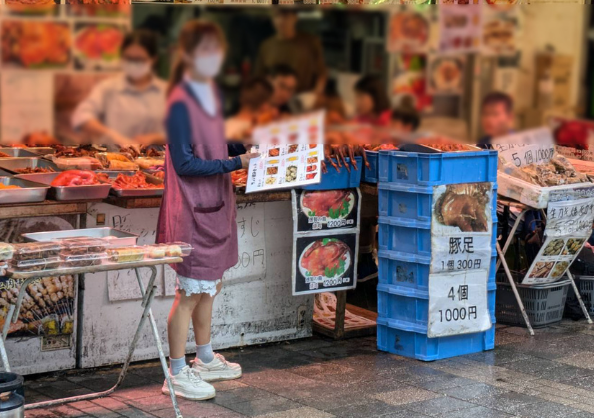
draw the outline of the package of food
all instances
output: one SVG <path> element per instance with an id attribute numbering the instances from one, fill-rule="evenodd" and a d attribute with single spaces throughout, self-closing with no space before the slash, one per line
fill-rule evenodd
<path id="1" fill-rule="evenodd" d="M 75 157 L 71 158 L 57 157 L 53 156 L 53 161 L 57 166 L 61 170 L 100 170 L 104 168 L 100 161 L 98 159 L 91 157 Z"/>
<path id="2" fill-rule="evenodd" d="M 60 255 L 63 257 L 91 254 L 104 253 L 108 244 L 103 240 L 99 238 L 79 237 L 75 238 L 69 238 L 60 240 L 55 242 L 62 246 Z"/>
<path id="3" fill-rule="evenodd" d="M 100 253 L 90 253 L 78 255 L 69 255 L 62 257 L 62 268 L 77 268 L 94 266 L 102 264 L 104 259 L 105 261 L 108 257 L 108 254 L 104 252 Z"/>
<path id="4" fill-rule="evenodd" d="M 115 263 L 122 263 L 135 262 L 140 261 L 144 259 L 146 252 L 146 248 L 139 246 L 133 246 L 129 247 L 126 247 L 111 249 L 107 251 L 109 257 L 109 261 Z"/>
<path id="5" fill-rule="evenodd" d="M 13 257 L 14 249 L 13 245 L 6 243 L 0 243 L 0 262 L 8 260 L 11 260 Z"/>
<path id="6" fill-rule="evenodd" d="M 48 257 L 50 258 L 35 259 L 19 260 L 13 259 L 11 263 L 10 268 L 13 272 L 29 272 L 47 270 L 54 270 L 60 268 L 62 262 L 59 257 Z"/>
<path id="7" fill-rule="evenodd" d="M 170 244 L 158 244 L 152 245 L 147 247 L 147 256 L 152 259 L 159 259 L 169 257 L 184 257 L 189 256 L 193 248 L 188 244 L 181 242 L 175 242 Z"/>
<path id="8" fill-rule="evenodd" d="M 53 242 L 30 242 L 32 243 L 13 244 L 14 249 L 13 260 L 33 260 L 46 259 L 54 257 L 58 257 L 62 247 L 58 244 Z"/>

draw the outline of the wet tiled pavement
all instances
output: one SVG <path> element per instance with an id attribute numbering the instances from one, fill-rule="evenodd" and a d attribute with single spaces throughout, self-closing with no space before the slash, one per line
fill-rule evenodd
<path id="1" fill-rule="evenodd" d="M 450 418 L 568 417 L 575 418 L 594 417 L 594 327 L 584 322 L 567 321 L 544 330 L 536 330 L 536 337 L 529 337 L 525 329 L 499 326 L 496 334 L 497 348 L 493 351 L 428 363 L 408 359 L 376 351 L 375 338 L 365 338 L 336 342 L 317 338 L 223 352 L 228 359 L 241 363 L 245 374 L 240 380 L 215 384 L 218 397 L 207 402 L 180 401 L 184 418 L 210 417 L 215 418 L 255 417 L 280 418 L 380 417 L 391 418 L 445 417 Z M 111 397 L 90 402 L 80 402 L 54 409 L 29 411 L 26 417 L 174 417 L 169 398 L 159 393 L 164 378 L 157 363 L 134 365 L 122 388 Z M 117 373 L 114 369 L 27 380 L 27 403 L 107 389 L 116 381 Z"/>

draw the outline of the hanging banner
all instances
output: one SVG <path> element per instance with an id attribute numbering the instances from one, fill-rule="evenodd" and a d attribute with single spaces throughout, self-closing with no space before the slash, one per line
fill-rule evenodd
<path id="1" fill-rule="evenodd" d="M 429 292 L 428 337 L 433 338 L 481 332 L 488 330 L 492 325 L 488 308 L 487 291 L 487 281 L 483 271 L 471 271 L 442 274 L 429 274 Z"/>
<path id="2" fill-rule="evenodd" d="M 484 270 L 488 276 L 493 249 L 493 221 L 492 217 L 493 203 L 493 183 L 469 183 L 465 184 L 444 185 L 434 187 L 431 230 L 431 273 L 445 273 L 475 270 Z"/>
<path id="3" fill-rule="evenodd" d="M 315 191 L 292 190 L 292 202 L 294 227 L 293 240 L 293 260 L 292 273 L 293 295 L 308 294 L 351 289 L 356 287 L 356 275 L 357 271 L 361 195 L 359 189 L 343 189 L 345 190 Z"/>
<path id="4" fill-rule="evenodd" d="M 592 233 L 592 228 L 594 220 L 594 187 L 585 187 L 580 189 L 551 193 L 547 210 L 547 221 L 544 233 L 545 241 L 523 280 L 521 284 L 542 284 L 551 283 L 561 279 L 569 267 L 573 262 Z"/>

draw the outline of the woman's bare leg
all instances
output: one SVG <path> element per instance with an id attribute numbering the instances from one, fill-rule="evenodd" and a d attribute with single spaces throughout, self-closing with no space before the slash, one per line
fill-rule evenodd
<path id="1" fill-rule="evenodd" d="M 168 320 L 168 334 L 170 353 L 170 357 L 174 359 L 184 357 L 186 352 L 185 348 L 189 330 L 190 322 L 192 318 L 192 314 L 195 309 L 202 301 L 203 294 L 187 296 L 184 290 L 177 290 L 173 304 Z"/>
<path id="2" fill-rule="evenodd" d="M 194 329 L 196 345 L 199 346 L 210 344 L 211 336 L 212 310 L 215 297 L 207 294 L 201 294 L 202 297 L 199 303 L 195 306 L 191 316 Z M 217 286 L 217 294 L 220 292 L 222 285 L 221 281 Z"/>

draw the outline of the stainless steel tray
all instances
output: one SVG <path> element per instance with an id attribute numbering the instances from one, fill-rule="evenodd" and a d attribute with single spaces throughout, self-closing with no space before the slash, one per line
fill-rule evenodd
<path id="1" fill-rule="evenodd" d="M 100 228 L 94 228 L 45 232 L 27 233 L 21 235 L 28 241 L 35 241 L 40 242 L 51 241 L 59 239 L 79 237 L 85 237 L 107 239 L 115 246 L 129 246 L 136 245 L 138 237 L 137 235 L 127 232 L 122 231 L 109 227 L 102 227 Z"/>
<path id="2" fill-rule="evenodd" d="M 0 169 L 16 174 L 20 174 L 15 170 L 30 168 L 34 168 L 38 167 L 43 168 L 51 168 L 57 172 L 61 171 L 53 162 L 43 159 L 38 156 L 27 158 L 22 158 L 0 159 Z"/>
<path id="3" fill-rule="evenodd" d="M 84 186 L 52 186 L 51 183 L 59 173 L 47 173 L 45 174 L 40 174 L 36 177 L 36 181 L 43 184 L 51 186 L 51 187 L 50 196 L 56 200 L 61 201 L 90 200 L 100 200 L 104 199 L 108 196 L 111 185 L 109 184 L 104 184 Z"/>
<path id="4" fill-rule="evenodd" d="M 112 193 L 119 197 L 158 197 L 163 195 L 164 190 L 163 188 L 155 189 L 120 189 L 112 187 Z M 163 181 L 153 176 L 146 176 L 147 183 L 158 185 L 159 184 L 163 184 Z"/>
<path id="5" fill-rule="evenodd" d="M 41 202 L 45 200 L 49 187 L 45 185 L 11 177 L 0 177 L 0 183 L 7 186 L 12 185 L 21 187 L 17 189 L 0 189 L 0 204 L 32 203 L 37 202 Z"/>
<path id="6" fill-rule="evenodd" d="M 39 154 L 32 152 L 27 149 L 8 147 L 2 148 L 4 147 L 0 147 L 0 152 L 8 155 L 11 157 L 0 157 L 0 159 L 9 158 L 24 158 L 39 157 Z"/>
<path id="7" fill-rule="evenodd" d="M 0 169 L 0 177 L 12 177 L 12 173 L 10 173 L 4 170 Z"/>
<path id="8" fill-rule="evenodd" d="M 36 154 L 37 155 L 45 156 L 46 155 L 51 155 L 55 154 L 56 150 L 54 148 L 48 147 L 30 147 L 26 149 L 26 150 Z"/>

